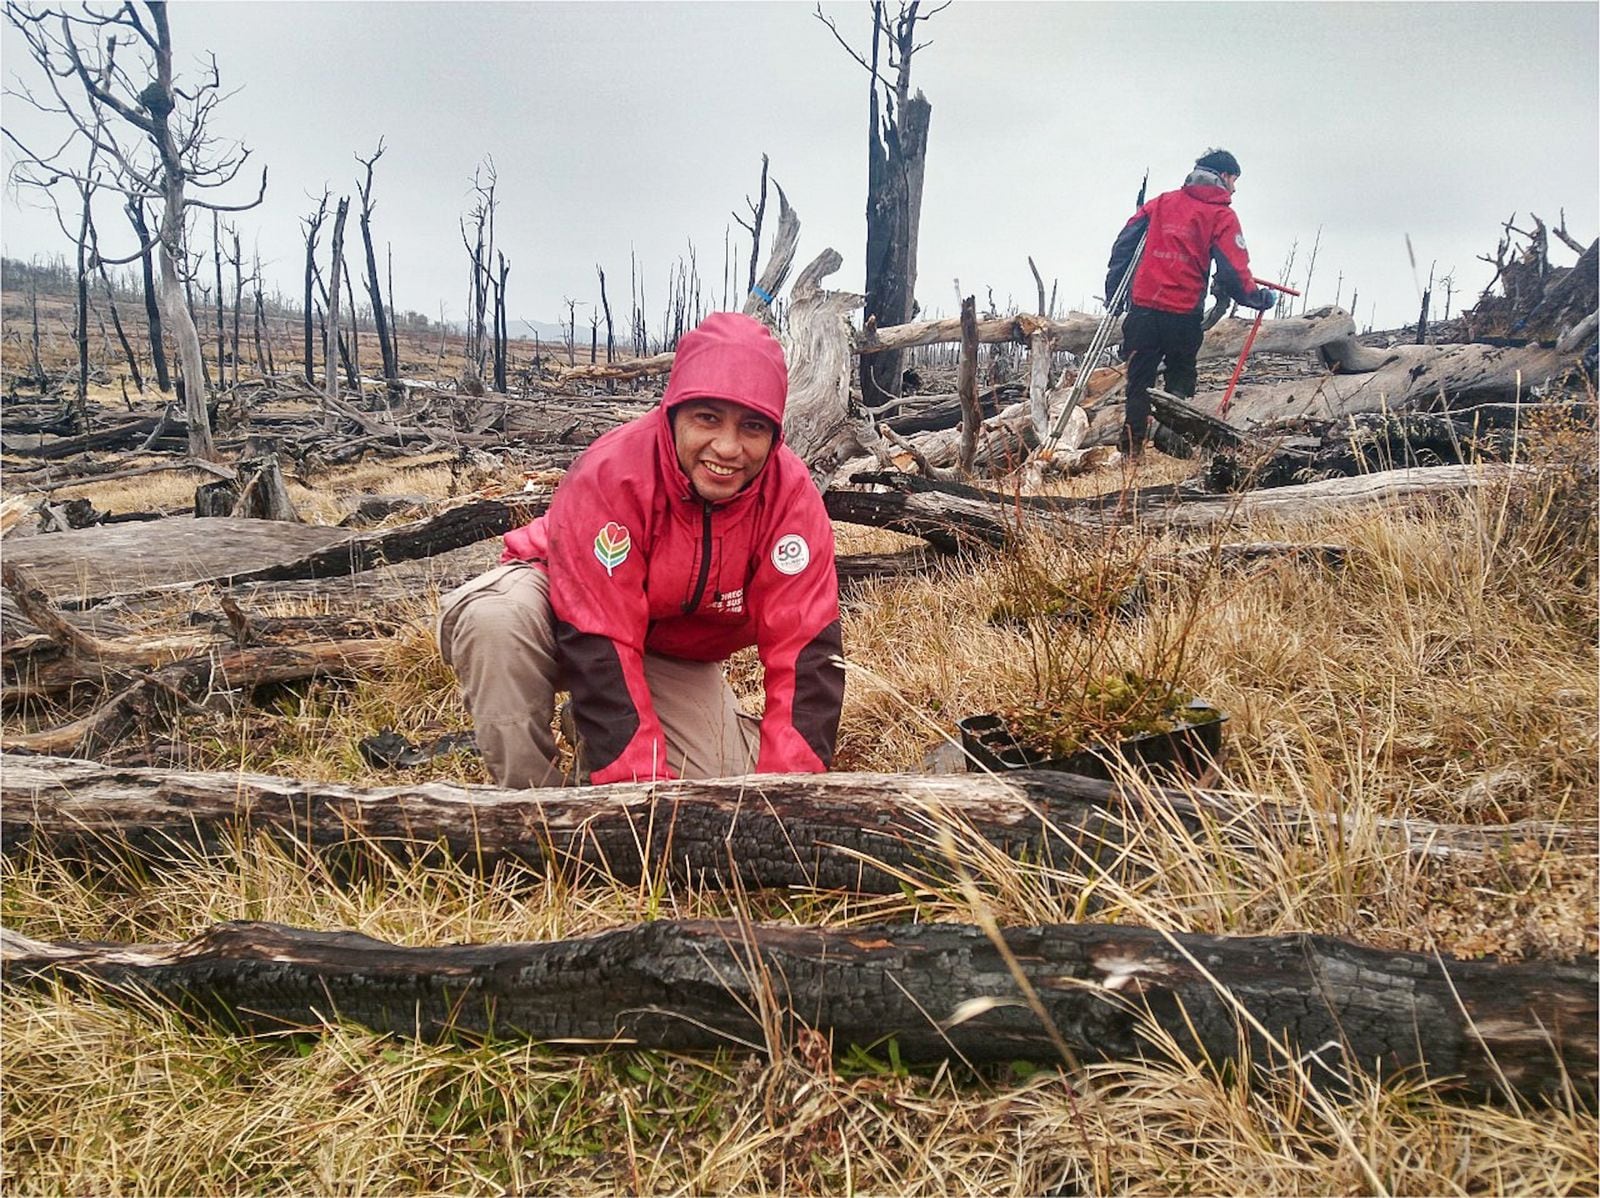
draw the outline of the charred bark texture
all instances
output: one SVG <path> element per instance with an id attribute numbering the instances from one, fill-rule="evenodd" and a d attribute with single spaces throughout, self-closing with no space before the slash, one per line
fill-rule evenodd
<path id="1" fill-rule="evenodd" d="M 1569 1088 L 1592 1095 L 1596 1074 L 1596 962 L 1504 964 L 1377 950 L 1325 936 L 1218 937 L 1103 925 L 1051 925 L 1001 930 L 1006 954 L 979 927 L 945 924 L 828 930 L 727 921 L 658 921 L 562 942 L 403 947 L 352 932 L 318 932 L 250 921 L 222 924 L 180 944 L 46 944 L 6 934 L 3 977 L 12 986 L 70 986 L 135 1001 L 152 997 L 247 1033 L 322 1026 L 334 1018 L 409 1037 L 516 1036 L 584 1049 L 629 1045 L 674 1051 L 739 1047 L 781 1055 L 805 1027 L 822 1032 L 835 1052 L 894 1036 L 902 1059 L 983 1062 L 1057 1058 L 1055 1044 L 1008 964 L 1009 954 L 1065 1045 L 1081 1061 L 1161 1059 L 1160 1029 L 1190 1059 L 1249 1064 L 1267 1076 L 1298 1061 L 1314 1082 L 1338 1090 L 1352 1073 L 1421 1076 L 1473 1097 L 1557 1097 Z"/>
<path id="2" fill-rule="evenodd" d="M 884 326 L 904 324 L 914 316 L 918 237 L 931 105 L 920 90 L 913 96 L 910 90 L 911 64 L 916 48 L 917 0 L 903 5 L 892 31 L 884 17 L 882 2 L 873 5 L 874 29 L 869 91 L 868 188 L 864 319 L 869 325 Z M 861 362 L 862 399 L 870 407 L 879 407 L 901 395 L 901 354 L 891 351 Z M 897 70 L 895 91 L 884 90 L 880 106 L 878 60 L 881 37 L 890 40 L 890 61 Z"/>
<path id="3" fill-rule="evenodd" d="M 380 848 L 405 857 L 445 854 L 467 868 L 489 870 L 509 861 L 542 871 L 552 865 L 629 884 L 664 875 L 701 885 L 804 886 L 894 893 L 902 880 L 948 882 L 951 872 L 938 841 L 947 828 L 959 844 L 983 841 L 1007 854 L 1065 861 L 1071 869 L 1091 870 L 1083 856 L 1122 843 L 1124 819 L 1183 827 L 1234 840 L 1245 849 L 1264 835 L 1296 837 L 1324 828 L 1354 832 L 1343 821 L 1266 798 L 1133 787 L 1052 771 L 937 776 L 856 774 L 761 776 L 695 782 L 516 791 L 439 782 L 375 788 L 247 774 L 122 768 L 71 759 L 4 757 L 0 786 L 0 840 L 6 854 L 45 851 L 91 862 L 121 852 L 156 861 L 233 843 L 245 827 L 318 852 Z M 1393 837 L 1402 852 L 1430 860 L 1472 859 L 1530 842 L 1575 855 L 1595 852 L 1596 825 L 1532 821 L 1500 826 L 1449 826 L 1415 820 L 1368 820 L 1360 829 Z"/>
<path id="4" fill-rule="evenodd" d="M 0 826 L 7 855 L 35 848 L 91 861 L 121 852 L 159 861 L 191 849 L 215 850 L 245 826 L 320 852 L 380 847 L 406 857 L 444 855 L 468 868 L 489 871 L 505 861 L 614 879 L 628 885 L 662 875 L 702 885 L 798 886 L 896 894 L 903 879 L 949 881 L 952 872 L 937 848 L 939 828 L 988 842 L 1007 855 L 1040 854 L 1069 838 L 1090 854 L 1119 839 L 1110 785 L 1072 775 L 1039 773 L 1017 778 L 838 775 L 799 778 L 755 777 L 685 783 L 519 791 L 429 783 L 406 787 L 362 788 L 247 774 L 120 769 L 89 762 L 7 756 L 1 785 Z"/>
<path id="5" fill-rule="evenodd" d="M 380 284 L 371 229 L 373 169 L 385 148 L 382 137 L 371 158 L 356 158 L 365 168 L 365 180 L 357 183 L 360 200 L 359 226 L 363 242 L 367 269 L 366 284 L 372 307 L 374 324 L 381 351 L 384 377 L 391 394 L 398 394 L 401 389 L 398 360 L 389 332 L 388 318 Z"/>
<path id="6" fill-rule="evenodd" d="M 166 356 L 160 307 L 153 260 L 153 241 L 144 212 L 142 200 L 136 197 L 130 199 L 125 208 L 143 249 L 140 258 L 143 287 L 143 295 L 152 360 L 158 388 L 164 393 L 170 393 L 173 387 Z"/>
<path id="7" fill-rule="evenodd" d="M 316 388 L 314 337 L 314 308 L 316 273 L 315 253 L 320 228 L 326 218 L 329 193 L 325 190 L 319 201 L 319 208 L 303 221 L 305 252 L 302 322 L 303 334 L 303 377 L 308 388 Z"/>
<path id="8" fill-rule="evenodd" d="M 276 455 L 270 454 L 238 462 L 236 478 L 203 484 L 196 489 L 195 517 L 218 517 L 222 516 L 290 522 L 300 522 Z"/>

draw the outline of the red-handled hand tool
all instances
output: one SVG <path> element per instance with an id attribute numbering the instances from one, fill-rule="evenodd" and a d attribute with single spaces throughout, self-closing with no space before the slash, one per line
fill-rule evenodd
<path id="1" fill-rule="evenodd" d="M 1219 416 L 1226 417 L 1231 403 L 1231 398 L 1235 390 L 1245 362 L 1262 323 L 1265 313 L 1265 309 L 1258 309 L 1256 318 L 1248 335 L 1233 373 L 1218 409 Z M 1258 286 L 1298 297 L 1301 293 L 1288 287 L 1254 277 L 1253 282 Z"/>

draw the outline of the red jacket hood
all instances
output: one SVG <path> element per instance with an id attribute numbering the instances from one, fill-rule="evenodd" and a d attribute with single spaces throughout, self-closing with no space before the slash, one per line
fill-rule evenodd
<path id="1" fill-rule="evenodd" d="M 1183 193 L 1197 200 L 1210 204 L 1231 205 L 1232 194 L 1224 187 L 1207 184 L 1185 184 L 1182 188 Z"/>
<path id="2" fill-rule="evenodd" d="M 710 398 L 726 400 L 743 405 L 773 420 L 781 436 L 788 384 L 787 367 L 782 347 L 772 333 L 756 319 L 736 313 L 714 312 L 679 340 L 662 406 L 666 411 L 690 399 Z"/>

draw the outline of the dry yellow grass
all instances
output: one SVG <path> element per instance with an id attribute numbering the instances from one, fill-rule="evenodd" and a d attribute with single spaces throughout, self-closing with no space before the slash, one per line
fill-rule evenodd
<path id="1" fill-rule="evenodd" d="M 1278 562 L 1231 574 L 1206 565 L 1162 566 L 1178 543 L 1134 536 L 1032 545 L 1008 563 L 954 563 L 923 579 L 868 584 L 846 604 L 847 686 L 840 767 L 912 770 L 961 715 L 989 709 L 1036 684 L 1029 638 L 988 618 L 1008 586 L 1027 574 L 1079 577 L 1109 560 L 1141 563 L 1151 602 L 1135 619 L 1051 627 L 1052 644 L 1113 669 L 1172 669 L 1185 687 L 1229 711 L 1227 768 L 1236 790 L 1347 817 L 1350 831 L 1297 839 L 1264 830 L 1196 840 L 1156 824 L 1135 829 L 1133 854 L 1149 871 L 1120 883 L 1071 858 L 1020 865 L 962 844 L 970 891 L 873 900 L 796 892 L 735 897 L 672 885 L 569 887 L 560 880 L 392 866 L 349 885 L 261 839 L 181 868 L 84 874 L 53 860 L 5 861 L 0 916 L 8 927 L 37 938 L 176 939 L 236 917 L 360 931 L 406 943 L 559 938 L 641 919 L 732 914 L 848 926 L 876 920 L 1112 920 L 1219 933 L 1325 932 L 1410 950 L 1564 958 L 1597 952 L 1596 864 L 1525 843 L 1468 866 L 1417 862 L 1375 831 L 1375 819 L 1402 815 L 1444 822 L 1594 818 L 1597 780 L 1593 481 L 1552 468 L 1538 484 L 1404 512 L 1375 510 L 1249 533 L 1347 545 L 1342 570 Z M 1600 1191 L 1593 1094 L 1542 1109 L 1449 1101 L 1420 1083 L 1361 1084 L 1347 1097 L 1317 1093 L 1292 1076 L 1255 1088 L 1189 1060 L 1097 1066 L 1071 1084 L 1050 1060 L 983 1072 L 898 1067 L 883 1045 L 830 1062 L 791 1045 L 771 1059 L 618 1052 L 589 1058 L 515 1043 L 416 1045 L 337 1026 L 309 1036 L 244 1041 L 188 1025 L 166 1010 L 126 1008 L 59 994 L 8 994 L 0 1050 L 5 1079 L 0 1189 L 7 1193 L 972 1193 L 1593 1194 Z M 477 762 L 457 755 L 405 773 L 368 767 L 354 743 L 385 724 L 418 741 L 470 726 L 430 631 L 435 596 L 420 595 L 391 667 L 369 678 L 296 687 L 233 719 L 178 717 L 188 765 L 379 783 L 439 776 L 484 781 Z M 843 529 L 841 552 L 883 552 L 915 543 L 880 531 Z M 411 478 L 345 477 L 336 486 L 400 493 L 448 484 Z M 1157 459 L 1143 482 L 1186 470 Z M 747 654 L 735 671 L 745 690 L 757 675 Z M 1118 484 L 1103 478 L 1072 480 L 1077 493 Z"/>

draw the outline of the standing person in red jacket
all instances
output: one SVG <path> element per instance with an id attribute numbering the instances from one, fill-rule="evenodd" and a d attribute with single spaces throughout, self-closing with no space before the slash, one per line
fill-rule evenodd
<path id="1" fill-rule="evenodd" d="M 1114 241 L 1105 285 L 1108 302 L 1115 295 L 1132 262 L 1141 237 L 1146 238 L 1129 290 L 1131 306 L 1122 328 L 1122 353 L 1127 365 L 1127 394 L 1121 447 L 1133 461 L 1141 458 L 1150 414 L 1149 390 L 1164 362 L 1166 390 L 1187 399 L 1195 393 L 1197 355 L 1203 339 L 1203 310 L 1210 267 L 1215 262 L 1219 291 L 1245 307 L 1267 310 L 1276 302 L 1272 292 L 1255 284 L 1240 224 L 1230 205 L 1240 169 L 1237 159 L 1226 150 L 1212 149 L 1202 155 L 1180 189 L 1164 193 L 1140 207 Z"/>
<path id="2" fill-rule="evenodd" d="M 661 406 L 601 437 L 574 462 L 543 517 L 506 535 L 501 566 L 447 595 L 441 605 L 439 646 L 461 681 L 480 747 L 497 783 L 517 787 L 561 785 L 551 724 L 555 693 L 569 688 L 582 768 L 592 783 L 781 772 L 822 772 L 831 765 L 843 695 L 842 649 L 832 526 L 806 465 L 780 438 L 788 383 L 783 349 L 763 324 L 743 315 L 715 312 L 680 340 Z M 742 713 L 722 670 L 730 653 L 757 645 L 764 672 L 765 710 L 759 721 Z"/>

